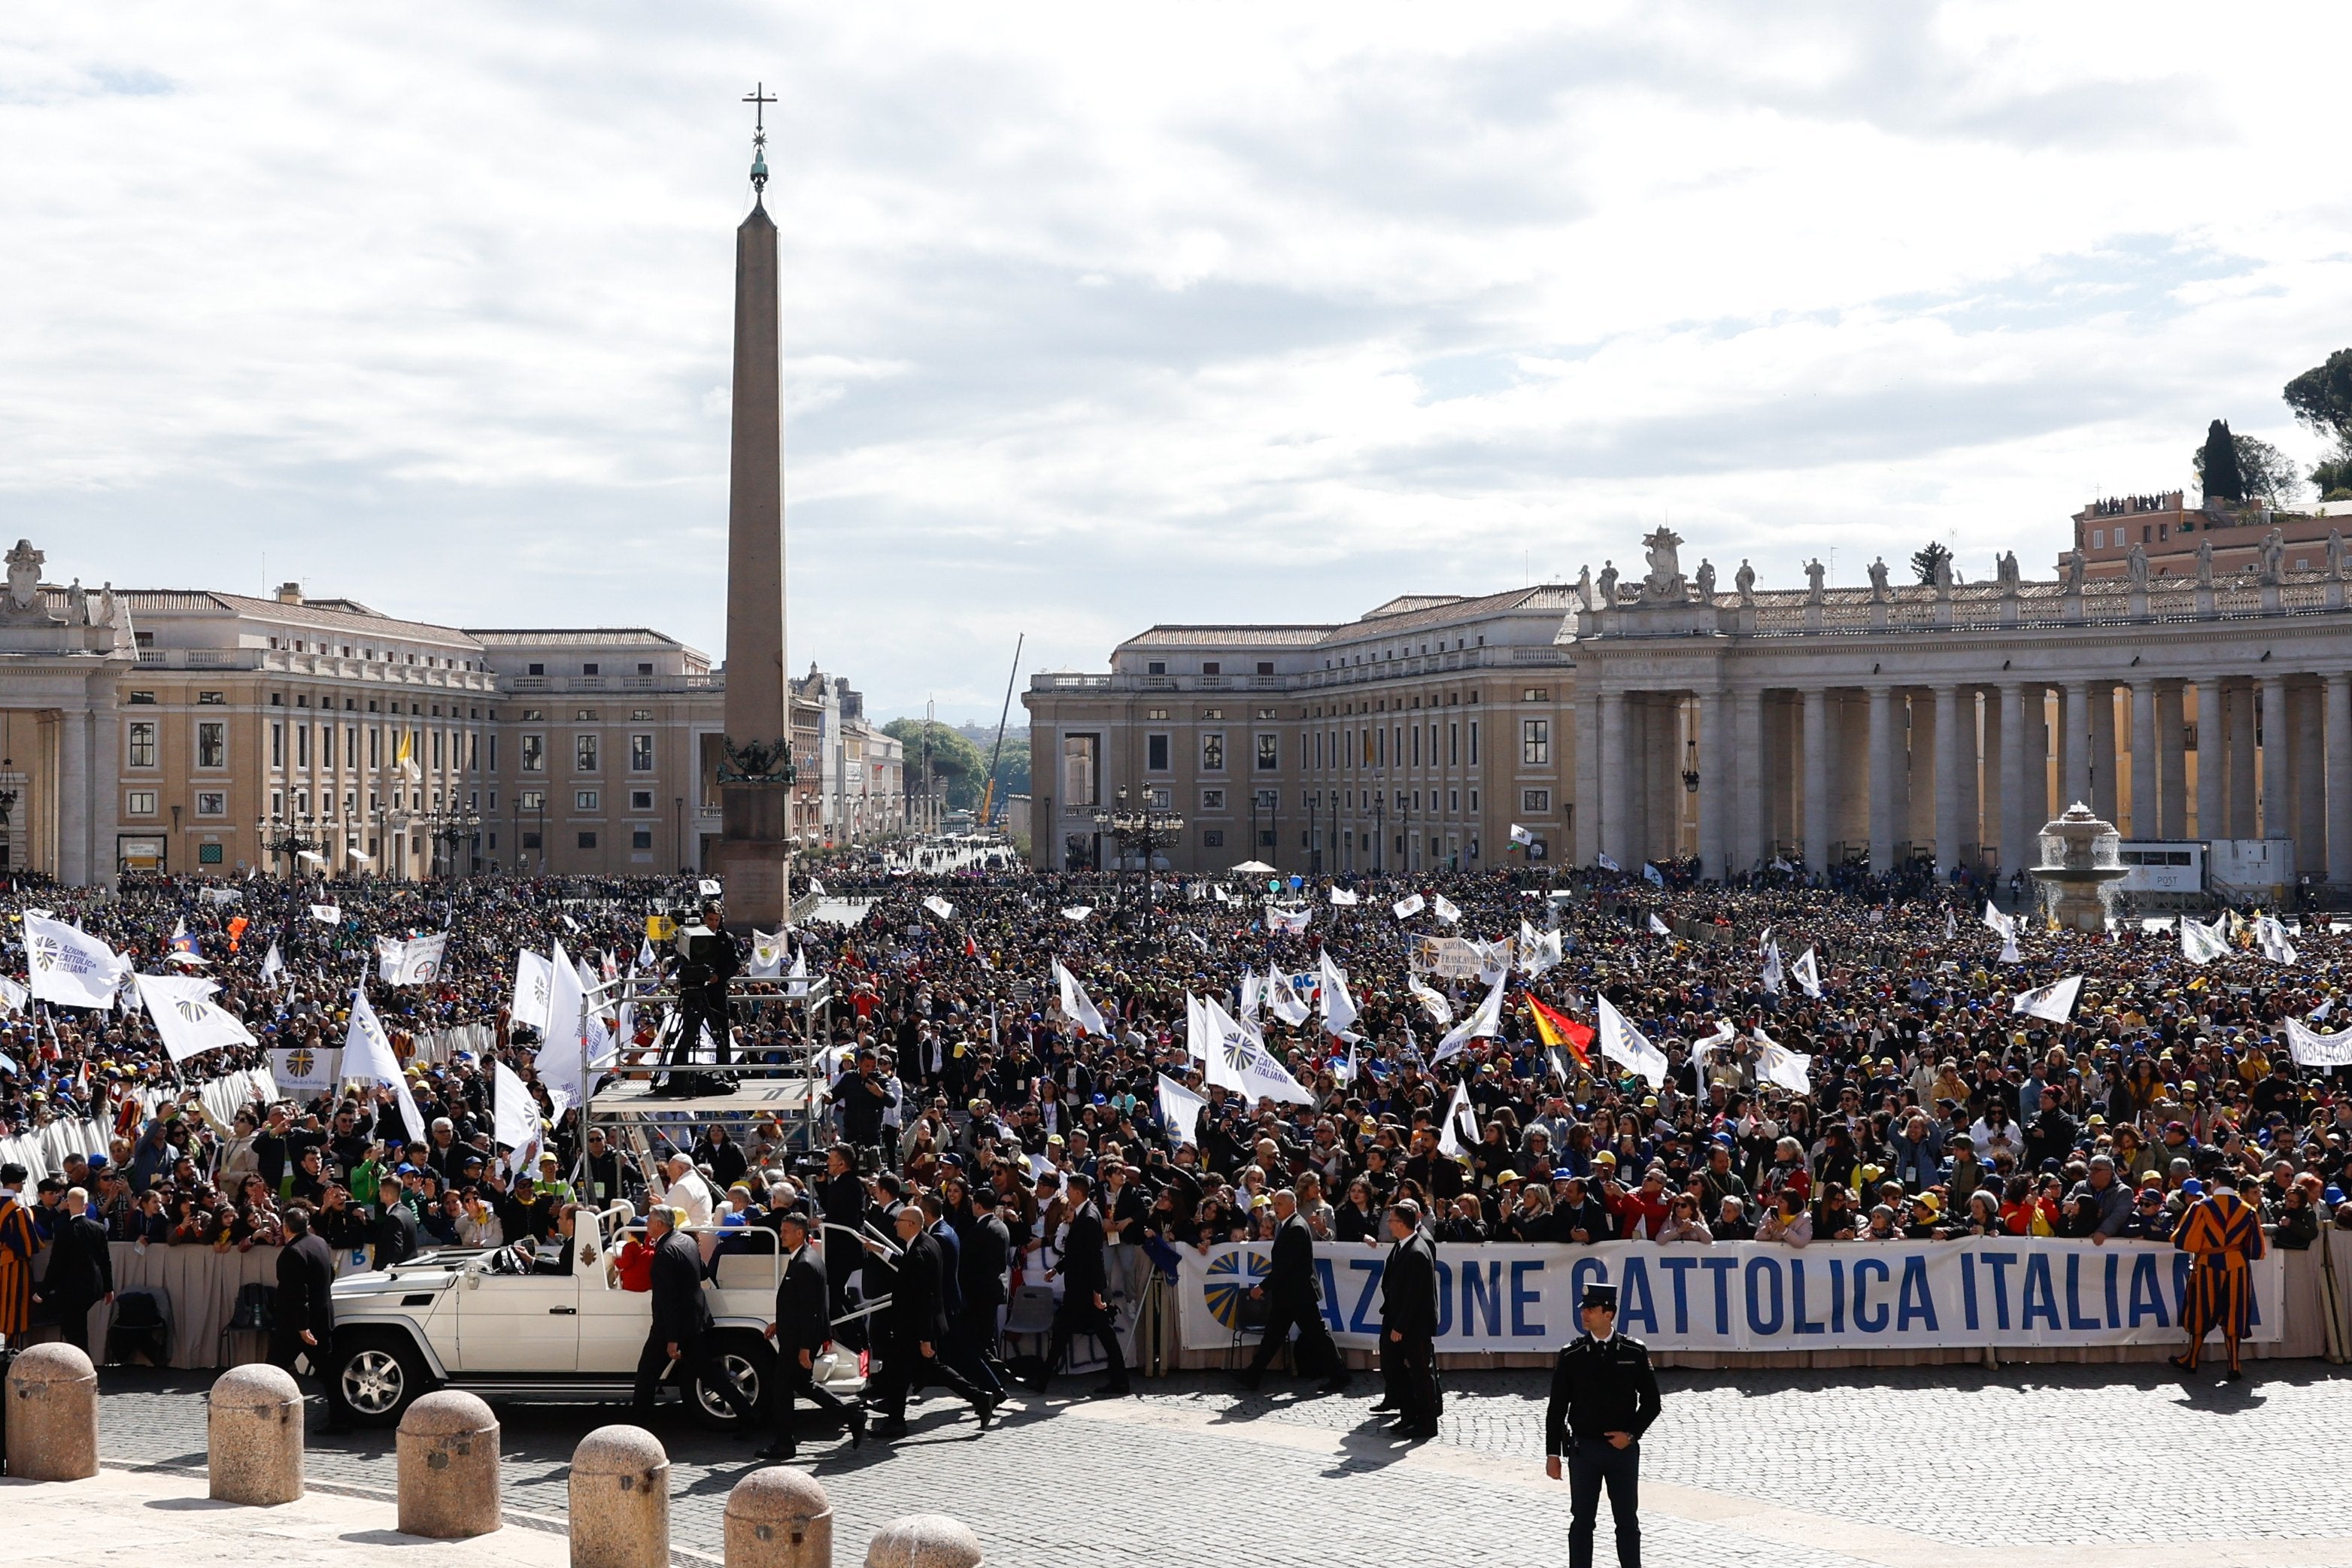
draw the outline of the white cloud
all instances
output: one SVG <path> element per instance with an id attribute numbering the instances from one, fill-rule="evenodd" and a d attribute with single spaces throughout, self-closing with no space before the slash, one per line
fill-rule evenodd
<path id="1" fill-rule="evenodd" d="M 1977 571 L 2001 548 L 2046 564 L 2069 512 L 2094 494 L 2181 484 L 2189 451 L 2214 415 L 2312 455 L 2276 395 L 2284 380 L 2352 339 L 2347 204 L 2327 174 L 2345 15 L 2145 5 L 1449 7 L 1036 9 L 733 5 L 694 7 L 12 7 L 1 14 L 0 513 L 82 578 L 254 588 L 289 574 L 406 612 L 490 624 L 565 605 L 582 622 L 649 621 L 719 652 L 732 227 L 748 198 L 741 92 L 767 80 L 784 270 L 793 653 L 851 674 L 878 710 L 993 716 L 1014 634 L 1039 667 L 1095 667 L 1117 637 L 1159 619 L 1341 619 L 1402 591 L 1479 591 L 1634 553 L 1633 533 L 1670 515 L 1694 550 L 1786 582 L 1817 552 L 1850 581 L 1889 543 L 1947 538 Z"/>

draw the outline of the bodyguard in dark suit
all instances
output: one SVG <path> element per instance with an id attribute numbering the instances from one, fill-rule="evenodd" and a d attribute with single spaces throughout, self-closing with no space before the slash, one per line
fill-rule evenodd
<path id="1" fill-rule="evenodd" d="M 349 1430 L 349 1409 L 331 1367 L 333 1319 L 331 1291 L 335 1268 L 332 1249 L 315 1231 L 310 1209 L 295 1204 L 284 1215 L 289 1243 L 280 1249 L 276 1267 L 277 1288 L 269 1360 L 292 1375 L 297 1361 L 306 1359 L 312 1373 L 325 1384 L 329 1433 Z"/>
<path id="2" fill-rule="evenodd" d="M 949 1333 L 943 1286 L 943 1259 L 937 1240 L 927 1232 L 920 1207 L 907 1203 L 894 1216 L 899 1246 L 889 1305 L 882 1312 L 885 1363 L 877 1391 L 885 1415 L 884 1436 L 898 1437 L 908 1431 L 904 1412 L 907 1396 L 914 1387 L 942 1385 L 974 1406 L 984 1432 L 990 1425 L 998 1402 L 977 1388 L 939 1357 Z"/>
<path id="3" fill-rule="evenodd" d="M 691 1399 L 697 1377 L 714 1390 L 738 1416 L 751 1424 L 756 1414 L 718 1359 L 712 1320 L 702 1288 L 702 1260 L 693 1239 L 676 1228 L 681 1210 L 657 1205 L 647 1212 L 647 1236 L 654 1251 L 650 1274 L 652 1324 L 636 1369 L 633 1409 L 641 1418 L 651 1414 L 656 1389 L 671 1362 L 675 1360 L 681 1386 Z"/>
<path id="4" fill-rule="evenodd" d="M 415 1256 L 422 1247 L 422 1231 L 414 1213 L 404 1201 L 401 1182 L 396 1176 L 387 1175 L 378 1197 L 383 1211 L 370 1237 L 374 1248 L 373 1265 L 378 1270 L 387 1270 Z"/>
<path id="5" fill-rule="evenodd" d="M 959 1228 L 959 1270 L 963 1304 L 951 1338 L 989 1372 L 996 1391 L 1002 1392 L 1005 1375 L 997 1361 L 1002 1312 L 1007 1301 L 1006 1283 L 1012 1248 L 1009 1229 L 997 1211 L 998 1199 L 992 1188 L 983 1184 L 971 1192 L 972 1216 Z"/>
<path id="6" fill-rule="evenodd" d="M 1073 1207 L 1068 1219 L 1058 1270 L 1065 1291 L 1057 1307 L 1045 1364 L 1034 1385 L 1042 1395 L 1063 1359 L 1074 1336 L 1080 1332 L 1093 1336 L 1104 1346 L 1108 1375 L 1097 1392 L 1108 1396 L 1125 1396 L 1131 1391 L 1116 1326 L 1108 1308 L 1105 1228 L 1101 1214 L 1092 1202 L 1092 1182 L 1081 1173 L 1067 1177 L 1067 1189 Z"/>
<path id="7" fill-rule="evenodd" d="M 1408 1198 L 1389 1210 L 1389 1226 L 1393 1243 L 1381 1275 L 1381 1356 L 1391 1396 L 1396 1404 L 1398 1430 L 1414 1439 L 1433 1439 L 1437 1434 L 1438 1396 L 1434 1366 L 1433 1339 L 1437 1323 L 1437 1282 L 1433 1246 L 1420 1228 L 1420 1206 Z"/>
<path id="8" fill-rule="evenodd" d="M 786 1260 L 776 1299 L 776 1322 L 768 1332 L 776 1343 L 778 1367 L 772 1406 L 772 1441 L 756 1456 L 772 1462 L 795 1457 L 794 1416 L 796 1402 L 803 1397 L 818 1409 L 831 1411 L 846 1424 L 853 1448 L 864 1440 L 866 1418 L 861 1405 L 843 1400 L 814 1379 L 814 1360 L 832 1339 L 829 1288 L 822 1249 L 808 1242 L 808 1217 L 793 1210 L 779 1217 L 779 1230 Z"/>
<path id="9" fill-rule="evenodd" d="M 1639 1438 L 1661 1411 L 1661 1398 L 1645 1346 L 1640 1341 L 1614 1333 L 1617 1287 L 1588 1285 L 1580 1309 L 1584 1333 L 1559 1353 L 1547 1415 L 1547 1475 L 1559 1480 L 1565 1458 L 1571 1487 L 1571 1523 L 1569 1537 L 1569 1568 L 1591 1568 L 1598 1504 L 1604 1484 L 1612 1505 L 1621 1568 L 1641 1568 L 1638 1504 Z"/>
<path id="10" fill-rule="evenodd" d="M 75 1187 L 66 1195 L 65 1207 L 72 1217 L 57 1222 L 41 1294 L 57 1314 L 65 1342 L 89 1351 L 89 1312 L 100 1301 L 111 1300 L 114 1291 L 110 1256 L 104 1227 L 88 1214 L 86 1192 Z"/>
<path id="11" fill-rule="evenodd" d="M 1319 1366 L 1331 1369 L 1322 1390 L 1335 1393 L 1345 1389 L 1350 1377 L 1327 1327 L 1320 1310 L 1321 1291 L 1315 1267 L 1312 1231 L 1297 1211 L 1296 1196 L 1286 1187 L 1273 1196 L 1277 1222 L 1268 1276 L 1251 1294 L 1265 1299 L 1269 1308 L 1263 1338 L 1249 1370 L 1240 1377 L 1244 1387 L 1255 1389 L 1294 1326 L 1298 1330 L 1297 1367 L 1303 1374 Z"/>

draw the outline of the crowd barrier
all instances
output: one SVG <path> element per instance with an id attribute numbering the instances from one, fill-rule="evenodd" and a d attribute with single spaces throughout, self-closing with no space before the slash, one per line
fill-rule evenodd
<path id="1" fill-rule="evenodd" d="M 436 1064 L 450 1062 L 462 1051 L 478 1060 L 487 1056 L 498 1046 L 496 1026 L 487 1022 L 478 1022 L 411 1037 L 413 1060 Z"/>
<path id="2" fill-rule="evenodd" d="M 97 1121 L 52 1122 L 32 1132 L 17 1136 L 0 1138 L 0 1165 L 21 1164 L 36 1181 L 48 1174 L 61 1170 L 67 1155 L 106 1152 L 110 1147 L 110 1129 Z"/>

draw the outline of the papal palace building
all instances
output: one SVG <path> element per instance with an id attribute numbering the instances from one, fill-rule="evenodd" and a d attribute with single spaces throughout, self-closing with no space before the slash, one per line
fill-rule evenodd
<path id="1" fill-rule="evenodd" d="M 1468 598 L 1406 597 L 1331 625 L 1154 626 L 1118 646 L 1107 673 L 1040 673 L 1024 696 L 1034 725 L 1034 859 L 1045 868 L 1115 864 L 1121 853 L 1095 819 L 1121 801 L 1181 815 L 1181 834 L 1163 853 L 1177 870 L 1223 869 L 1252 857 L 1290 873 L 1492 867 L 1514 853 L 1549 862 L 1639 864 L 1695 855 L 1707 876 L 1769 862 L 1970 865 L 2004 874 L 2035 861 L 2040 826 L 2079 800 L 2137 841 L 2203 841 L 2264 862 L 2271 883 L 2352 883 L 2352 563 L 2336 535 L 2290 547 L 2282 532 L 2245 540 L 2227 570 L 2191 550 L 2165 576 L 2150 570 L 2136 518 L 2114 575 L 2092 575 L 2084 549 L 2068 550 L 2056 580 L 2024 580 L 2010 556 L 1992 582 L 1895 585 L 1879 562 L 1867 587 L 1829 589 L 1816 563 L 1804 588 L 1760 588 L 1746 566 L 1683 568 L 1679 538 L 1663 529 L 1645 539 L 1647 571 Z M 1514 852 L 1514 824 L 1537 841 Z"/>
<path id="2" fill-rule="evenodd" d="M 700 868 L 720 829 L 715 777 L 725 679 L 698 650 L 648 629 L 467 630 L 393 617 L 348 599 L 307 598 L 291 583 L 268 598 L 206 590 L 92 590 L 42 582 L 43 553 L 22 540 L 8 554 L 0 609 L 0 870 L 44 872 L 73 883 L 109 883 L 122 870 L 240 875 L 249 867 L 392 876 L 665 873 Z M 869 725 L 849 684 L 815 672 L 793 685 L 794 840 L 808 849 L 889 835 L 905 822 L 902 747 Z"/>

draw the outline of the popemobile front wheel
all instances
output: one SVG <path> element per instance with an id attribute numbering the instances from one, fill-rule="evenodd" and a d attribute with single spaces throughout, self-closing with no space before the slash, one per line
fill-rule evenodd
<path id="1" fill-rule="evenodd" d="M 336 1348 L 331 1375 L 356 1426 L 379 1429 L 395 1427 L 409 1405 L 432 1388 L 434 1381 L 422 1358 L 412 1344 L 394 1335 L 370 1334 Z"/>
<path id="2" fill-rule="evenodd" d="M 762 1337 L 732 1332 L 720 1336 L 719 1354 L 712 1360 L 727 1373 L 744 1403 L 756 1413 L 761 1408 L 772 1355 Z M 694 1378 L 688 1400 L 697 1422 L 714 1431 L 740 1431 L 745 1424 L 707 1378 L 699 1372 Z"/>

